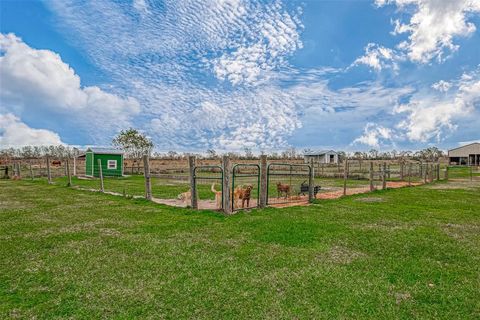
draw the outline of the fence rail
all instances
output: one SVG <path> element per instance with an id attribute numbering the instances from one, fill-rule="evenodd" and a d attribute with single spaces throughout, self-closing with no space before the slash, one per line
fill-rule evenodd
<path id="1" fill-rule="evenodd" d="M 401 162 L 397 163 L 377 161 L 366 162 L 348 161 L 340 165 L 331 165 L 267 162 L 266 158 L 258 163 L 222 163 L 204 165 L 195 161 L 193 168 L 162 168 L 166 173 L 156 173 L 155 169 L 150 168 L 149 182 L 145 182 L 145 165 L 124 166 L 123 176 L 111 177 L 104 169 L 102 177 L 85 177 L 85 162 L 70 159 L 44 158 L 33 160 L 15 160 L 0 165 L 0 179 L 26 179 L 48 181 L 52 183 L 68 185 L 78 188 L 101 191 L 127 197 L 144 197 L 148 194 L 145 189 L 150 185 L 152 201 L 181 206 L 190 206 L 200 209 L 223 210 L 227 212 L 267 205 L 272 206 L 280 206 L 294 204 L 305 204 L 315 199 L 326 199 L 375 190 L 428 183 L 438 180 L 465 180 L 480 181 L 480 167 L 451 166 L 422 162 Z M 235 198 L 234 190 L 251 185 L 250 195 L 245 195 L 245 201 L 241 198 Z"/>

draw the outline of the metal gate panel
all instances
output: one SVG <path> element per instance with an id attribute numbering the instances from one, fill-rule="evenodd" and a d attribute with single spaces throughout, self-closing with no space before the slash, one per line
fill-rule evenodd
<path id="1" fill-rule="evenodd" d="M 296 203 L 300 204 L 304 203 L 308 203 L 309 199 L 308 194 L 308 188 L 311 171 L 312 169 L 310 165 L 306 164 L 270 163 L 267 168 L 267 205 L 283 205 L 292 203 Z"/>
<path id="2" fill-rule="evenodd" d="M 198 209 L 202 209 L 223 210 L 223 168 L 220 166 L 212 165 L 210 166 L 195 166 L 193 174 L 193 179 L 197 193 Z M 216 193 L 211 190 L 216 189 Z"/>
<path id="3" fill-rule="evenodd" d="M 244 209 L 254 208 L 258 206 L 260 193 L 260 166 L 257 164 L 235 164 L 232 169 L 232 194 L 231 201 L 232 211 Z"/>

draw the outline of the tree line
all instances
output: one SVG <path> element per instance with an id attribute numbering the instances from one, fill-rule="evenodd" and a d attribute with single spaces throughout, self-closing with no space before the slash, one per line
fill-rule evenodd
<path id="1" fill-rule="evenodd" d="M 154 150 L 155 145 L 150 138 L 143 133 L 133 128 L 121 131 L 112 141 L 112 146 L 125 151 L 125 158 L 136 159 L 140 159 L 144 154 L 148 154 L 150 157 L 162 159 L 183 159 L 191 155 L 195 155 L 200 158 L 209 159 L 214 159 L 219 158 L 224 154 L 217 152 L 214 148 L 207 149 L 205 153 L 178 152 L 174 151 L 158 152 Z M 431 147 L 416 151 L 399 151 L 395 150 L 383 152 L 373 149 L 367 152 L 358 151 L 352 152 L 338 151 L 339 159 L 342 162 L 345 158 L 359 160 L 404 160 L 411 159 L 415 160 L 436 161 L 445 156 L 444 152 L 436 147 Z M 61 145 L 51 146 L 24 146 L 20 148 L 10 148 L 0 149 L 0 158 L 5 159 L 31 159 L 49 156 L 53 158 L 70 158 L 78 156 L 81 152 L 78 148 Z M 242 152 L 230 152 L 224 153 L 234 159 L 259 159 L 261 155 L 265 154 L 271 159 L 302 159 L 304 154 L 314 151 L 310 149 L 305 149 L 299 153 L 296 148 L 291 147 L 279 152 L 269 152 L 261 151 L 256 155 L 252 148 L 245 147 Z"/>
<path id="2" fill-rule="evenodd" d="M 299 153 L 294 147 L 280 152 L 262 152 L 255 154 L 251 149 L 247 148 L 242 152 L 228 152 L 224 154 L 218 152 L 213 149 L 208 149 L 205 153 L 166 151 L 168 152 L 158 152 L 151 150 L 144 150 L 137 148 L 119 148 L 125 151 L 126 158 L 133 159 L 140 159 L 143 154 L 147 153 L 153 158 L 170 160 L 179 159 L 184 159 L 191 155 L 204 159 L 217 159 L 224 155 L 228 155 L 233 159 L 241 159 L 250 160 L 259 159 L 261 155 L 266 155 L 271 159 L 303 159 L 303 153 L 311 151 L 306 149 Z M 431 147 L 417 151 L 398 151 L 394 150 L 385 152 L 380 152 L 373 149 L 367 152 L 355 151 L 357 152 L 349 152 L 339 151 L 338 153 L 340 162 L 346 158 L 354 160 L 405 160 L 410 159 L 415 160 L 436 161 L 446 156 L 443 151 L 435 147 Z M 41 158 L 47 156 L 54 158 L 69 158 L 76 157 L 82 153 L 79 148 L 60 145 L 53 146 L 26 146 L 19 148 L 10 148 L 0 149 L 0 158 L 5 160 L 12 159 L 32 159 Z"/>

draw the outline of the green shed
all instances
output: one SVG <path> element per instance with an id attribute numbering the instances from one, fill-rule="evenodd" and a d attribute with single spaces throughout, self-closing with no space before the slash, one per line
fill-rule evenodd
<path id="1" fill-rule="evenodd" d="M 99 168 L 99 159 L 101 163 L 102 171 L 103 176 L 123 176 L 123 171 L 124 155 L 123 151 L 116 149 L 91 147 L 86 150 L 85 157 L 85 164 L 86 168 L 85 173 L 86 176 L 92 176 L 99 177 L 100 173 Z"/>

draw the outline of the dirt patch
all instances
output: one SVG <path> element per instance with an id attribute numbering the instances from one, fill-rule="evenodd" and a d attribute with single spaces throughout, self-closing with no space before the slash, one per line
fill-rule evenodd
<path id="1" fill-rule="evenodd" d="M 394 294 L 395 300 L 397 305 L 398 305 L 405 301 L 411 300 L 412 298 L 411 294 L 407 292 L 401 293 L 402 292 L 398 292 Z"/>
<path id="2" fill-rule="evenodd" d="M 318 194 L 317 193 L 316 199 L 335 199 L 339 198 L 343 196 L 343 190 L 338 190 L 336 191 L 326 192 Z M 365 187 L 366 188 L 355 188 L 347 189 L 346 195 L 352 195 L 357 194 L 366 193 L 370 191 L 369 188 Z"/>
<path id="3" fill-rule="evenodd" d="M 152 202 L 154 202 L 159 204 L 163 204 L 171 206 L 181 207 L 186 208 L 189 204 L 181 200 L 177 199 L 164 199 L 152 198 Z"/>
<path id="4" fill-rule="evenodd" d="M 316 199 L 334 199 L 339 198 L 343 196 L 343 189 L 339 190 L 330 192 L 326 192 L 318 194 L 317 195 Z M 357 188 L 347 188 L 347 190 L 346 195 L 350 195 L 366 193 L 370 192 L 370 188 L 368 187 L 359 187 Z M 398 181 L 394 182 L 387 182 L 387 188 L 392 189 L 404 187 L 409 186 L 408 182 L 402 181 Z M 421 185 L 421 183 L 411 183 L 411 186 L 414 186 Z"/>
<path id="5" fill-rule="evenodd" d="M 448 236 L 453 238 L 457 240 L 462 240 L 480 235 L 480 225 L 455 224 L 451 224 L 449 223 L 441 226 L 442 229 Z"/>
<path id="6" fill-rule="evenodd" d="M 268 206 L 278 208 L 283 208 L 295 206 L 307 206 L 310 204 L 308 199 L 308 195 L 300 195 L 296 196 L 291 196 L 287 198 L 286 199 L 282 197 L 282 198 L 273 197 L 268 199 Z"/>
<path id="7" fill-rule="evenodd" d="M 185 208 L 190 207 L 190 202 L 185 202 L 181 200 L 177 199 L 163 199 L 153 198 L 152 201 L 156 203 L 172 206 Z M 218 210 L 215 200 L 198 200 L 198 207 L 199 209 L 212 210 Z"/>

